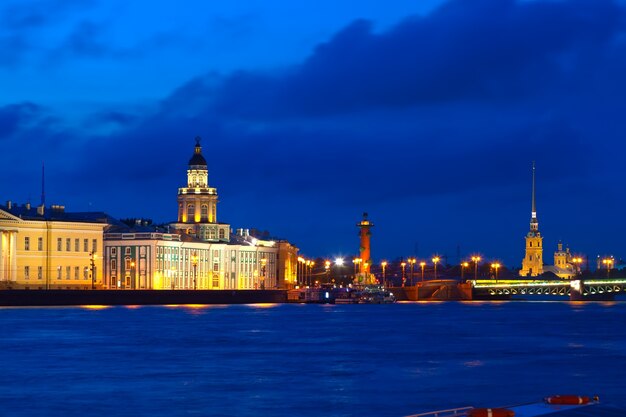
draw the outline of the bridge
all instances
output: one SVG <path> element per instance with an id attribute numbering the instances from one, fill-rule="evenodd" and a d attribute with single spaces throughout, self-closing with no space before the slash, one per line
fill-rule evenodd
<path id="1" fill-rule="evenodd" d="M 568 297 L 572 300 L 610 300 L 620 293 L 626 293 L 626 279 L 621 278 L 617 279 L 610 279 L 536 280 L 477 280 L 471 281 L 473 299 L 507 299 L 517 295 L 529 296 L 540 295 L 548 295 Z"/>

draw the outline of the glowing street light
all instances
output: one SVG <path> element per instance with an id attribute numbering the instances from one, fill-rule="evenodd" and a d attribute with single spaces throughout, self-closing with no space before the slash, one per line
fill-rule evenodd
<path id="1" fill-rule="evenodd" d="M 405 272 L 406 262 L 402 262 L 401 264 L 402 272 L 402 287 L 406 286 L 405 285 L 406 278 L 405 277 Z"/>
<path id="2" fill-rule="evenodd" d="M 437 263 L 440 262 L 440 257 L 436 256 L 432 258 L 432 261 L 434 265 L 434 277 L 436 281 L 437 279 Z"/>
<path id="3" fill-rule="evenodd" d="M 491 264 L 491 267 L 495 269 L 495 280 L 497 284 L 498 276 L 498 270 L 501 266 L 500 264 L 496 262 Z"/>
<path id="4" fill-rule="evenodd" d="M 461 263 L 461 277 L 462 283 L 464 280 L 464 271 L 469 265 L 469 263 L 465 261 Z"/>
<path id="5" fill-rule="evenodd" d="M 581 265 L 583 262 L 583 261 L 582 257 L 574 257 L 573 259 L 572 257 L 572 262 L 576 265 L 577 273 L 577 274 L 581 274 L 582 272 Z"/>
<path id="6" fill-rule="evenodd" d="M 477 276 L 478 264 L 481 260 L 481 257 L 479 256 L 472 256 L 471 259 L 474 263 L 475 274 L 474 275 L 474 280 L 477 280 Z"/>
<path id="7" fill-rule="evenodd" d="M 335 265 L 339 267 L 343 266 L 344 262 L 344 258 L 338 257 L 339 258 L 335 258 L 334 263 L 335 261 Z"/>
<path id="8" fill-rule="evenodd" d="M 423 283 L 424 279 L 424 269 L 426 265 L 426 262 L 422 261 L 421 263 L 420 261 L 421 273 L 421 280 Z"/>
<path id="9" fill-rule="evenodd" d="M 355 258 L 354 260 L 353 258 L 354 268 L 354 273 L 356 277 L 357 271 L 357 267 L 362 261 L 362 259 L 360 258 Z"/>
<path id="10" fill-rule="evenodd" d="M 386 286 L 387 286 L 386 280 L 386 276 L 385 271 L 386 273 L 386 266 L 389 264 L 385 261 L 383 261 L 381 262 L 382 272 L 382 277 L 383 285 Z"/>
<path id="11" fill-rule="evenodd" d="M 614 260 L 611 258 L 604 258 L 602 261 L 602 262 L 605 266 L 607 270 L 607 278 L 611 277 L 610 276 L 610 270 L 611 270 L 614 263 Z"/>
<path id="12" fill-rule="evenodd" d="M 414 279 L 413 281 L 414 273 L 414 266 L 416 262 L 416 260 L 415 258 L 411 258 L 408 260 L 411 267 L 410 274 L 411 287 L 412 285 L 413 287 Z"/>
<path id="13" fill-rule="evenodd" d="M 191 258 L 192 263 L 194 270 L 194 280 L 193 282 L 194 286 L 194 290 L 198 289 L 197 288 L 197 274 L 198 258 L 197 253 L 194 252 Z"/>

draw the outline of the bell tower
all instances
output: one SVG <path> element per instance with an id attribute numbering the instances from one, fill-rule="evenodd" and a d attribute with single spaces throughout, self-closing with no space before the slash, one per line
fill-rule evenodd
<path id="1" fill-rule="evenodd" d="M 532 170 L 532 196 L 530 229 L 525 238 L 526 241 L 525 256 L 522 262 L 522 267 L 520 271 L 520 276 L 526 276 L 535 277 L 543 273 L 543 246 L 542 241 L 543 239 L 539 231 L 535 199 L 535 164 L 533 161 Z"/>
<path id="2" fill-rule="evenodd" d="M 188 164 L 187 175 L 187 186 L 178 189 L 178 210 L 177 223 L 171 225 L 204 241 L 229 241 L 230 225 L 218 223 L 217 218 L 217 210 L 218 196 L 217 189 L 209 186 L 207 162 L 202 153 L 201 141 L 200 137 L 195 137 L 196 143 L 193 154 Z"/>

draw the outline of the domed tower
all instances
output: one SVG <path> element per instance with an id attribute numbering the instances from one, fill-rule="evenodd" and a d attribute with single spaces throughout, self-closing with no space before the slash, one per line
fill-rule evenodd
<path id="1" fill-rule="evenodd" d="M 218 196 L 216 188 L 209 187 L 207 162 L 203 155 L 199 137 L 196 137 L 196 142 L 194 153 L 189 161 L 187 173 L 187 186 L 178 189 L 178 221 L 173 226 L 201 239 L 209 241 L 229 241 L 229 225 L 217 224 L 217 208 Z"/>

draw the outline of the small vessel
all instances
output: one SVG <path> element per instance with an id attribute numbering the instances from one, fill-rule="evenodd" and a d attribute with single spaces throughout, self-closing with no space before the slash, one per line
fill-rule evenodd
<path id="1" fill-rule="evenodd" d="M 359 294 L 358 302 L 361 304 L 385 304 L 392 303 L 396 302 L 396 297 L 389 291 L 382 286 L 376 285 L 369 285 L 363 287 Z"/>
<path id="2" fill-rule="evenodd" d="M 591 398 L 586 396 L 570 395 L 555 395 L 550 397 L 546 397 L 543 401 L 504 407 L 492 408 L 475 408 L 470 406 L 424 413 L 412 415 L 407 417 L 537 417 L 541 416 L 550 417 L 621 417 L 626 416 L 626 410 L 613 407 L 600 403 L 598 396 Z"/>

